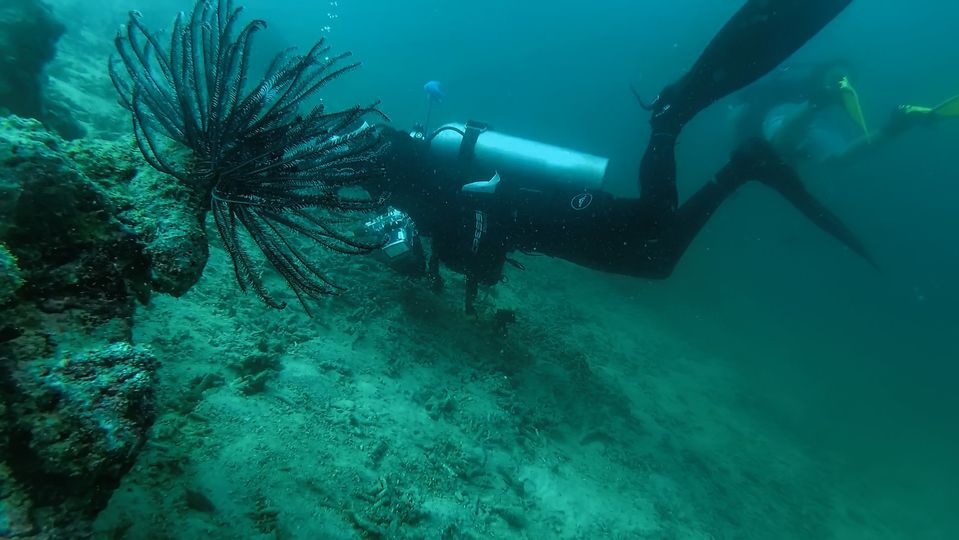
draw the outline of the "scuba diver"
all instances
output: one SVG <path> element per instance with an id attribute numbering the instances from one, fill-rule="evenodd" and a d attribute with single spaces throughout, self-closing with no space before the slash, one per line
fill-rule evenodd
<path id="1" fill-rule="evenodd" d="M 810 65 L 792 65 L 779 68 L 754 84 L 736 94 L 737 103 L 731 107 L 731 118 L 737 141 L 759 136 L 771 144 L 782 158 L 790 164 L 809 163 L 847 163 L 868 152 L 876 150 L 913 128 L 932 125 L 944 119 L 959 117 L 959 96 L 949 99 L 935 107 L 900 105 L 893 110 L 884 126 L 876 130 L 870 130 L 856 90 L 852 83 L 852 68 L 842 60 Z"/>
<path id="2" fill-rule="evenodd" d="M 270 293 L 249 248 L 255 246 L 309 313 L 307 301 L 341 290 L 301 249 L 297 237 L 333 252 L 354 255 L 375 251 L 391 261 L 409 260 L 407 268 L 428 274 L 439 287 L 439 263 L 466 276 L 466 310 L 474 313 L 478 285 L 498 283 L 511 252 L 541 253 L 602 271 L 651 278 L 667 278 L 698 233 L 725 199 L 748 181 L 758 181 L 778 192 L 816 225 L 871 263 L 867 250 L 849 229 L 806 190 L 796 173 L 762 137 L 745 141 L 713 178 L 680 205 L 676 183 L 675 146 L 684 126 L 707 106 L 751 84 L 778 66 L 840 14 L 853 0 L 747 0 L 709 43 L 689 71 L 643 107 L 650 111 L 651 136 L 640 163 L 638 198 L 619 198 L 603 190 L 608 160 L 503 134 L 477 122 L 406 132 L 382 125 L 355 128 L 367 114 L 383 115 L 375 104 L 329 112 L 321 103 L 303 114 L 298 106 L 325 84 L 360 65 L 338 63 L 350 54 L 330 55 L 322 39 L 303 56 L 284 50 L 274 58 L 261 81 L 245 89 L 251 36 L 266 25 L 255 19 L 231 36 L 241 10 L 227 0 L 217 3 L 197 1 L 191 15 L 178 14 L 168 48 L 143 24 L 137 11 L 114 40 L 119 55 L 108 67 L 122 106 L 131 112 L 134 138 L 146 162 L 206 198 L 220 237 L 232 260 L 240 289 L 253 291 L 269 306 L 281 309 L 287 304 Z M 364 227 L 376 240 L 368 242 L 342 227 L 351 213 L 381 209 L 384 200 L 393 207 Z M 443 99 L 441 85 L 428 82 L 429 110 Z M 432 237 L 428 264 L 419 235 Z M 172 150 L 181 146 L 191 151 L 191 159 L 180 160 Z"/>
<path id="3" fill-rule="evenodd" d="M 368 230 L 387 238 L 381 257 L 415 271 L 422 269 L 440 287 L 439 262 L 466 276 L 466 312 L 474 313 L 478 285 L 492 285 L 502 279 L 504 266 L 513 251 L 545 254 L 605 272 L 660 279 L 668 277 L 690 244 L 721 203 L 746 181 L 758 181 L 777 191 L 811 221 L 871 263 L 868 252 L 852 232 L 805 189 L 797 174 L 762 137 L 749 138 L 732 155 L 730 161 L 686 201 L 679 205 L 676 183 L 675 145 L 684 125 L 709 105 L 759 79 L 791 55 L 852 2 L 848 0 L 748 0 L 708 45 L 693 67 L 681 79 L 665 87 L 650 105 L 652 134 L 640 165 L 640 198 L 618 198 L 603 190 L 607 159 L 502 134 L 481 123 L 447 124 L 429 132 L 424 129 L 410 133 L 383 126 L 378 128 L 390 147 L 381 159 L 387 173 L 381 184 L 365 186 L 372 195 L 389 194 L 391 212 L 367 223 Z M 431 237 L 431 254 L 426 265 L 419 235 Z"/>

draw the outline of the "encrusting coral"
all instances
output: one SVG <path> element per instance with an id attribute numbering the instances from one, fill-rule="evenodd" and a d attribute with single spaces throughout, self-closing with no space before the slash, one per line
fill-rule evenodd
<path id="1" fill-rule="evenodd" d="M 90 140 L 65 141 L 37 121 L 12 116 L 0 119 L 0 336 L 0 535 L 28 538 L 85 537 L 91 520 L 135 459 L 153 419 L 153 397 L 157 360 L 131 344 L 132 317 L 137 301 L 147 301 L 152 291 L 181 295 L 198 280 L 207 259 L 207 244 L 201 217 L 206 213 L 182 188 L 148 166 L 139 155 L 132 140 L 109 142 Z"/>

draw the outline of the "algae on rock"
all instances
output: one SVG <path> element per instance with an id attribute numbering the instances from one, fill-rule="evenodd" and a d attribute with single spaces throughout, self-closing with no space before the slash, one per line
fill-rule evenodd
<path id="1" fill-rule="evenodd" d="M 136 458 L 154 416 L 153 397 L 157 359 L 132 345 L 132 317 L 138 301 L 147 301 L 151 290 L 181 295 L 199 279 L 208 254 L 203 222 L 205 210 L 199 199 L 171 179 L 158 174 L 141 159 L 132 140 L 113 142 L 89 140 L 65 141 L 34 119 L 0 118 L 0 394 L 0 536 L 9 533 L 27 538 L 86 537 L 92 520 Z"/>
<path id="2" fill-rule="evenodd" d="M 5 245 L 0 242 L 0 306 L 6 305 L 14 300 L 16 292 L 23 285 L 23 280 L 15 256 L 11 254 Z"/>

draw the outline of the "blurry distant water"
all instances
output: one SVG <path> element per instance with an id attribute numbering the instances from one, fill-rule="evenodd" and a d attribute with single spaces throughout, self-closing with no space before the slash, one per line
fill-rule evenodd
<path id="1" fill-rule="evenodd" d="M 804 170 L 807 184 L 863 236 L 882 268 L 878 272 L 835 245 L 770 192 L 752 185 L 727 203 L 692 248 L 673 279 L 646 288 L 644 300 L 681 329 L 754 376 L 756 396 L 769 399 L 767 413 L 825 452 L 842 454 L 861 465 L 862 478 L 913 477 L 915 493 L 944 495 L 928 507 L 933 514 L 959 498 L 959 391 L 959 247 L 959 120 L 905 135 L 884 152 L 845 168 Z M 401 128 L 422 120 L 426 111 L 425 81 L 442 80 L 447 100 L 433 111 L 433 121 L 485 120 L 502 130 L 611 157 L 616 175 L 610 189 L 634 194 L 637 164 L 647 136 L 646 118 L 629 91 L 630 82 L 650 97 L 692 63 L 713 34 L 741 3 L 736 1 L 680 0 L 669 2 L 538 0 L 489 0 L 470 2 L 355 0 L 312 2 L 249 0 L 248 12 L 272 23 L 262 41 L 275 50 L 290 45 L 305 46 L 326 35 L 336 51 L 351 50 L 365 67 L 332 87 L 327 99 L 338 104 L 383 99 L 383 108 Z M 797 55 L 796 62 L 843 58 L 856 67 L 857 85 L 867 115 L 878 125 L 899 102 L 933 105 L 959 92 L 959 42 L 954 38 L 959 2 L 932 0 L 907 8 L 900 2 L 859 0 Z M 726 103 L 719 103 L 691 124 L 682 137 L 679 152 L 681 190 L 687 193 L 710 177 L 731 150 Z M 107 7 L 138 8 L 158 26 L 167 24 L 172 9 L 189 9 L 188 2 L 129 2 L 110 0 Z"/>

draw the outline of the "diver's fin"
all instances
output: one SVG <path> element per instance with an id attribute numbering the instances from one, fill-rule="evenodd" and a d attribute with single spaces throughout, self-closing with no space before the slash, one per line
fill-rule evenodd
<path id="1" fill-rule="evenodd" d="M 745 142 L 735 151 L 727 169 L 741 181 L 756 180 L 777 191 L 813 223 L 867 261 L 871 265 L 878 269 L 877 265 L 862 242 L 858 238 L 837 216 L 819 201 L 806 189 L 798 175 L 793 169 L 782 161 L 768 142 L 758 137 Z"/>
<path id="2" fill-rule="evenodd" d="M 921 117 L 919 116 L 936 117 L 959 117 L 959 96 L 955 96 L 934 107 L 929 107 L 914 105 L 900 105 L 899 111 L 908 116 Z"/>
<path id="3" fill-rule="evenodd" d="M 858 93 L 852 85 L 847 77 L 843 77 L 839 82 L 838 86 L 843 106 L 849 116 L 862 130 L 868 140 L 870 133 L 868 129 L 862 109 Z"/>
<path id="4" fill-rule="evenodd" d="M 959 117 L 959 96 L 955 96 L 940 104 L 932 109 L 933 114 L 942 117 Z"/>
<path id="5" fill-rule="evenodd" d="M 852 0 L 748 0 L 724 26 L 708 45 L 691 69 L 677 82 L 665 88 L 654 104 L 653 129 L 677 133 L 680 128 L 700 111 L 721 98 L 755 81 L 783 62 L 824 27 L 850 4 Z"/>
<path id="6" fill-rule="evenodd" d="M 905 115 L 931 115 L 935 109 L 929 107 L 913 105 L 900 105 L 898 110 Z"/>
<path id="7" fill-rule="evenodd" d="M 759 179 L 762 183 L 776 190 L 811 221 L 821 229 L 832 236 L 868 262 L 868 263 L 878 270 L 878 266 L 864 245 L 852 231 L 831 211 L 827 208 L 808 191 L 797 176 L 793 174 L 776 178 Z"/>

